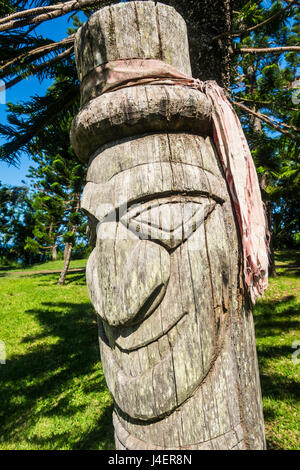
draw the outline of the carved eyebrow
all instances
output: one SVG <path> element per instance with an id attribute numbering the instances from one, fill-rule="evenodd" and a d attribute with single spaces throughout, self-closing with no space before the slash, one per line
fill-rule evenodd
<path id="1" fill-rule="evenodd" d="M 121 205 L 116 209 L 118 212 L 118 216 L 121 217 L 132 209 L 133 206 L 138 206 L 137 208 L 138 212 L 134 215 L 136 216 L 150 209 L 153 209 L 164 204 L 171 204 L 179 202 L 186 203 L 195 202 L 202 203 L 194 200 L 200 198 L 209 200 L 213 200 L 219 204 L 223 204 L 226 200 L 216 195 L 212 194 L 205 191 L 168 191 L 166 192 L 158 193 L 154 193 L 146 197 L 142 197 L 131 200 L 126 203 Z M 149 204 L 147 207 L 147 203 Z"/>
<path id="2" fill-rule="evenodd" d="M 176 165 L 180 164 L 181 166 L 185 166 L 194 167 L 194 168 L 208 172 L 216 176 L 210 169 L 205 168 L 205 167 L 198 164 L 198 165 L 191 163 L 182 162 L 170 160 L 161 160 L 159 161 L 149 161 L 141 163 L 136 164 L 133 166 L 127 168 L 123 168 L 123 169 L 113 174 L 105 181 L 106 183 L 110 182 L 113 178 L 120 175 L 125 172 L 139 167 L 156 164 L 158 163 L 161 164 Z M 93 182 L 92 179 L 91 182 Z"/>
<path id="3" fill-rule="evenodd" d="M 143 196 L 129 200 L 119 206 L 115 206 L 111 203 L 112 204 L 103 204 L 103 211 L 101 215 L 98 211 L 97 215 L 97 207 L 89 205 L 83 199 L 82 206 L 82 210 L 89 215 L 96 219 L 101 223 L 105 220 L 106 221 L 119 221 L 122 216 L 134 205 L 142 205 L 148 202 L 150 203 L 156 200 L 168 198 L 168 197 L 179 196 L 183 198 L 186 197 L 188 203 L 190 198 L 200 197 L 214 200 L 217 203 L 222 205 L 225 201 L 225 199 L 217 195 L 213 194 L 203 191 L 165 191 L 167 192 L 155 193 L 147 196 Z M 101 204 L 97 204 L 98 208 L 101 208 Z"/>
<path id="4" fill-rule="evenodd" d="M 100 223 L 114 221 L 119 221 L 125 214 L 131 210 L 133 206 L 139 206 L 143 209 L 139 213 L 148 211 L 148 209 L 156 207 L 157 206 L 149 206 L 149 208 L 142 208 L 147 203 L 151 204 L 155 201 L 164 200 L 171 197 L 181 197 L 182 199 L 186 199 L 186 203 L 193 202 L 193 199 L 201 197 L 201 198 L 214 201 L 214 202 L 222 205 L 226 200 L 216 195 L 201 191 L 186 192 L 172 191 L 168 191 L 163 193 L 154 193 L 146 197 L 136 198 L 125 203 L 117 207 L 111 207 L 111 210 L 106 213 L 102 218 L 103 219 L 98 219 Z M 156 205 L 158 206 L 166 203 L 162 202 Z"/>

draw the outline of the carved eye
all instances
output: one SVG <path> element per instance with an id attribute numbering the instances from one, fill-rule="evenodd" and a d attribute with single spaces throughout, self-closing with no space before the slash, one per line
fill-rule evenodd
<path id="1" fill-rule="evenodd" d="M 166 249 L 171 250 L 175 249 L 184 241 L 196 231 L 216 205 L 215 201 L 206 197 L 200 196 L 195 197 L 183 196 L 177 196 L 152 200 L 146 203 L 136 205 L 131 207 L 120 219 L 122 223 L 140 238 L 155 241 L 163 245 Z"/>

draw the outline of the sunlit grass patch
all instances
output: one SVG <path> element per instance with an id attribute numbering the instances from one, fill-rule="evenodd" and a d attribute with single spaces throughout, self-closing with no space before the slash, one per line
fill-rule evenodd
<path id="1" fill-rule="evenodd" d="M 96 319 L 88 297 L 84 277 L 69 273 L 67 286 L 57 286 L 57 276 L 53 275 L 0 279 L 1 302 L 0 338 L 5 342 L 7 354 L 6 364 L 0 366 L 1 383 L 0 388 L 0 449 L 113 449 L 112 418 L 112 398 L 106 386 L 99 357 Z"/>
<path id="2" fill-rule="evenodd" d="M 114 449 L 112 421 L 113 400 L 107 388 L 99 357 L 96 319 L 88 296 L 84 273 L 68 273 L 66 286 L 57 286 L 57 274 L 36 274 L 25 277 L 0 277 L 1 298 L 0 303 L 0 339 L 6 343 L 7 363 L 0 366 L 0 449 Z M 292 363 L 293 341 L 300 340 L 299 325 L 299 311 L 300 299 L 298 270 L 280 268 L 278 277 L 270 280 L 270 286 L 263 299 L 258 302 L 255 308 L 256 337 L 261 378 L 267 442 L 269 449 L 299 449 L 300 438 L 299 421 L 299 365 Z M 285 263 L 290 263 L 285 253 Z M 52 269 L 46 264 L 43 269 Z M 296 260 L 294 253 L 290 258 Z"/>
<path id="3" fill-rule="evenodd" d="M 287 268 L 277 268 L 278 276 L 270 280 L 269 287 L 263 299 L 258 302 L 255 308 L 254 315 L 256 327 L 256 338 L 262 389 L 265 421 L 268 449 L 281 449 L 298 450 L 300 446 L 300 415 L 299 400 L 300 378 L 300 364 L 296 364 L 292 359 L 292 355 L 296 350 L 292 347 L 294 342 L 300 339 L 300 285 L 299 278 L 300 270 L 292 270 L 287 267 L 298 260 L 297 254 L 285 252 L 276 256 Z"/>

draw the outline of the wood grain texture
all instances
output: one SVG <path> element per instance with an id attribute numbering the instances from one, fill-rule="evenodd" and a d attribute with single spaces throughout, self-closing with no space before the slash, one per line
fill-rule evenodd
<path id="1" fill-rule="evenodd" d="M 95 97 L 81 109 L 72 126 L 72 142 L 80 158 L 89 162 L 86 185 L 82 198 L 82 206 L 89 219 L 89 237 L 94 248 L 87 264 L 87 282 L 91 300 L 97 314 L 101 358 L 107 383 L 115 399 L 114 421 L 116 450 L 159 449 L 265 449 L 262 409 L 252 314 L 243 288 L 240 245 L 232 203 L 220 163 L 211 138 L 210 106 L 205 96 L 197 91 L 175 86 L 138 86 Z M 95 13 L 76 35 L 76 59 L 80 80 L 96 66 L 111 60 L 132 57 L 159 58 L 189 74 L 190 69 L 185 25 L 181 17 L 170 7 L 152 2 L 129 2 L 107 7 Z"/>
<path id="2" fill-rule="evenodd" d="M 96 97 L 83 107 L 73 121 L 71 131 L 71 142 L 78 156 L 84 161 L 88 161 L 91 155 L 105 143 L 135 135 L 153 132 L 177 132 L 182 131 L 193 132 L 207 135 L 211 130 L 211 123 L 210 119 L 211 107 L 210 103 L 204 94 L 199 91 L 186 87 L 158 85 L 141 85 L 135 87 L 125 88 Z"/>
<path id="3" fill-rule="evenodd" d="M 153 132 L 184 131 L 207 134 L 211 132 L 210 112 L 211 108 L 209 101 L 201 91 L 179 86 L 138 86 L 119 90 L 99 96 L 97 88 L 89 90 L 89 101 L 80 111 L 72 123 L 71 142 L 79 158 L 86 162 L 93 153 L 106 143 L 129 136 Z M 191 75 L 185 20 L 172 8 L 158 3 L 140 2 L 121 3 L 106 7 L 93 14 L 89 20 L 76 32 L 75 53 L 78 75 L 81 82 L 95 67 L 114 60 L 133 58 L 146 58 L 163 60 L 185 74 Z M 81 89 L 82 98 L 85 91 Z"/>
<path id="4" fill-rule="evenodd" d="M 86 74 L 97 66 L 114 60 L 130 58 L 147 58 L 163 60 L 187 75 L 191 75 L 188 43 L 186 25 L 182 17 L 171 7 L 150 1 L 130 2 L 126 5 L 121 3 L 106 7 L 94 13 L 89 20 L 77 31 L 75 41 L 75 53 L 78 73 L 80 82 Z"/>

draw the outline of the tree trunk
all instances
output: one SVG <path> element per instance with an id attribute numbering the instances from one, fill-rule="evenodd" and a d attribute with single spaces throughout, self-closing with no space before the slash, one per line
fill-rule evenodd
<path id="1" fill-rule="evenodd" d="M 242 269 L 242 256 L 234 211 L 222 169 L 212 140 L 211 107 L 208 98 L 197 90 L 182 86 L 156 85 L 141 85 L 101 95 L 95 81 L 95 67 L 118 59 L 143 58 L 162 60 L 186 74 L 191 74 L 185 23 L 175 10 L 162 4 L 147 2 L 120 3 L 96 12 L 76 35 L 75 50 L 83 106 L 72 124 L 71 141 L 79 156 L 89 163 L 87 182 L 82 199 L 82 206 L 90 219 L 99 221 L 89 228 L 95 232 L 96 244 L 87 264 L 87 282 L 91 300 L 97 313 L 101 357 L 106 380 L 115 400 L 114 421 L 116 449 L 265 449 L 265 443 L 261 396 L 251 307 L 243 286 Z M 219 5 L 226 6 L 229 2 L 200 2 L 203 9 L 203 31 L 211 36 L 224 30 L 224 9 L 218 10 Z M 208 78 L 225 79 L 227 72 L 219 53 L 210 51 L 215 70 L 206 59 L 202 68 L 208 67 Z"/>
<path id="2" fill-rule="evenodd" d="M 232 54 L 233 54 L 231 37 L 227 35 L 232 29 L 232 0 L 187 0 L 183 1 L 173 0 L 169 0 L 162 2 L 174 7 L 182 16 L 186 20 L 188 33 L 190 54 L 193 76 L 202 80 L 215 80 L 221 86 L 227 89 L 230 81 L 230 67 Z M 222 33 L 225 33 L 224 37 L 214 41 L 213 39 Z"/>
<path id="3" fill-rule="evenodd" d="M 53 244 L 51 248 L 52 250 L 52 260 L 56 260 L 57 258 L 57 247 L 54 243 L 54 246 Z"/>
<path id="4" fill-rule="evenodd" d="M 69 255 L 69 253 L 70 243 L 66 242 L 65 244 L 64 251 L 64 261 L 65 263 L 67 259 Z"/>
<path id="5" fill-rule="evenodd" d="M 71 259 L 73 247 L 71 243 L 67 243 L 65 244 L 64 257 L 64 265 L 59 278 L 58 283 L 60 285 L 64 285 L 65 283 L 66 277 L 69 267 Z"/>
<path id="6" fill-rule="evenodd" d="M 274 245 L 273 241 L 274 235 L 273 237 L 272 220 L 272 204 L 269 200 L 266 203 L 266 212 L 268 221 L 268 225 L 270 234 L 270 242 L 269 247 L 270 251 L 269 256 L 269 269 L 268 273 L 269 277 L 277 277 L 276 267 L 275 266 L 275 260 Z"/>
<path id="7" fill-rule="evenodd" d="M 275 260 L 274 247 L 273 238 L 274 238 L 273 234 L 272 219 L 273 215 L 273 211 L 272 202 L 268 200 L 266 200 L 265 204 L 266 216 L 268 223 L 269 232 L 270 236 L 269 250 L 269 264 L 268 273 L 269 277 L 277 277 L 277 274 L 275 264 Z M 266 194 L 266 189 L 268 185 L 268 175 L 265 173 L 262 177 L 260 181 L 261 192 Z"/>
<path id="8" fill-rule="evenodd" d="M 64 265 L 59 278 L 58 284 L 63 285 L 65 282 L 66 277 L 69 267 L 71 259 L 73 247 L 73 243 L 69 242 L 65 242 L 64 255 Z M 76 192 L 75 192 L 72 200 L 73 202 L 73 207 L 71 208 L 71 212 L 78 212 L 80 209 L 80 194 Z M 68 228 L 71 233 L 75 235 L 77 231 L 78 227 L 78 225 L 76 224 L 72 226 L 70 223 Z"/>
<path id="9" fill-rule="evenodd" d="M 57 247 L 55 243 L 55 234 L 53 234 L 53 229 L 54 225 L 53 222 L 51 222 L 49 228 L 49 239 L 50 239 L 52 243 L 50 247 L 51 250 L 52 260 L 56 260 L 57 258 Z"/>

